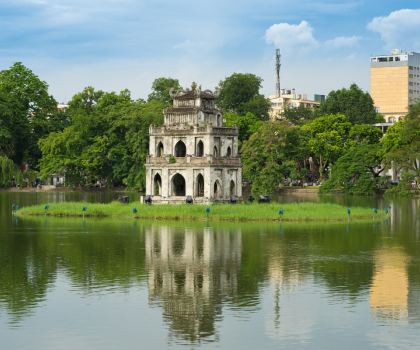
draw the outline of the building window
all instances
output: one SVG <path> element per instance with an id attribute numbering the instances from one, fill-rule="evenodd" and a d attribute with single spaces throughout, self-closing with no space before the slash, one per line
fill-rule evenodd
<path id="1" fill-rule="evenodd" d="M 409 85 L 412 86 L 413 86 L 413 82 L 409 82 Z"/>
<path id="2" fill-rule="evenodd" d="M 413 67 L 411 66 L 409 66 L 409 70 L 413 70 Z"/>
<path id="3" fill-rule="evenodd" d="M 387 62 L 387 57 L 382 57 L 378 58 L 378 61 L 381 62 Z"/>
<path id="4" fill-rule="evenodd" d="M 395 57 L 395 61 L 400 61 L 400 57 Z"/>
<path id="5" fill-rule="evenodd" d="M 389 57 L 389 61 L 393 61 L 393 57 Z"/>
<path id="6" fill-rule="evenodd" d="M 409 78 L 413 78 L 413 74 L 409 74 Z"/>
<path id="7" fill-rule="evenodd" d="M 413 92 L 413 90 L 409 90 L 409 93 L 412 94 Z"/>

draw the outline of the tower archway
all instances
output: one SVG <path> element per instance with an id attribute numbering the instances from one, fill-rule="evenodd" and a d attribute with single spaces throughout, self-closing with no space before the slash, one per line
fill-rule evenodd
<path id="1" fill-rule="evenodd" d="M 200 140 L 197 145 L 197 156 L 199 157 L 203 157 L 204 155 L 204 145 L 202 141 Z"/>
<path id="2" fill-rule="evenodd" d="M 227 150 L 227 157 L 231 157 L 231 152 L 232 154 L 231 150 L 231 147 L 228 147 Z"/>
<path id="3" fill-rule="evenodd" d="M 161 196 L 162 194 L 162 180 L 160 175 L 158 174 L 156 174 L 154 178 L 152 192 L 153 192 L 152 195 L 157 196 Z"/>
<path id="4" fill-rule="evenodd" d="M 186 146 L 184 142 L 182 141 L 178 141 L 175 146 L 175 157 L 185 157 L 186 155 Z"/>
<path id="5" fill-rule="evenodd" d="M 218 155 L 218 150 L 216 146 L 214 146 L 213 155 L 213 156 L 217 157 Z"/>
<path id="6" fill-rule="evenodd" d="M 164 148 L 162 142 L 159 142 L 159 143 L 157 147 L 157 157 L 162 157 L 164 154 Z"/>
<path id="7" fill-rule="evenodd" d="M 235 183 L 232 179 L 230 182 L 230 195 L 235 195 L 236 197 L 236 188 Z"/>
<path id="8" fill-rule="evenodd" d="M 174 175 L 171 182 L 172 186 L 172 196 L 185 196 L 185 181 L 184 177 L 180 174 L 175 174 L 177 175 Z"/>
<path id="9" fill-rule="evenodd" d="M 214 184 L 214 197 L 221 197 L 221 188 L 220 183 L 217 179 Z"/>
<path id="10" fill-rule="evenodd" d="M 195 196 L 198 197 L 204 197 L 204 178 L 202 174 L 199 174 L 196 179 L 196 187 Z"/>

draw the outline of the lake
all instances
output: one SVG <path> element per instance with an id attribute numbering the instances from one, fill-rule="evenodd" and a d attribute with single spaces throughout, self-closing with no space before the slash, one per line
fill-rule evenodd
<path id="1" fill-rule="evenodd" d="M 87 206 L 117 199 L 119 193 L 40 193 L 0 192 L 0 336 L 2 349 L 160 349 L 164 348 L 183 349 L 380 349 L 417 349 L 420 341 L 420 274 L 419 199 L 389 199 L 378 196 L 370 197 L 301 195 L 271 196 L 279 203 L 306 201 L 381 208 L 390 204 L 392 219 L 313 223 L 154 221 L 128 219 L 94 218 L 25 217 L 12 215 L 11 205 L 51 204 L 61 201 L 85 201 Z M 139 194 L 129 193 L 131 206 L 139 202 Z"/>

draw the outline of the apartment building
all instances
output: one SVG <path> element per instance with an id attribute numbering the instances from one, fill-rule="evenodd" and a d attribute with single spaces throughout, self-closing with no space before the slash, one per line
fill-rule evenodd
<path id="1" fill-rule="evenodd" d="M 420 92 L 420 54 L 412 52 L 403 53 L 394 48 L 389 55 L 372 56 L 370 64 L 371 72 L 371 96 L 377 109 L 378 113 L 382 114 L 388 123 L 392 123 L 403 119 L 408 112 L 408 105 L 418 103 Z"/>
<path id="2" fill-rule="evenodd" d="M 280 96 L 274 95 L 268 95 L 268 97 L 271 101 L 270 120 L 281 119 L 281 114 L 285 105 L 287 104 L 291 107 L 298 107 L 301 105 L 311 108 L 318 108 L 321 102 L 325 101 L 325 95 L 315 95 L 314 100 L 308 100 L 306 94 L 297 94 L 294 88 L 292 89 L 281 89 Z"/>

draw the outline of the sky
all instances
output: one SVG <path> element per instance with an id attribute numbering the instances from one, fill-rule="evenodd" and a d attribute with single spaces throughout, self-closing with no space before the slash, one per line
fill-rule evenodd
<path id="1" fill-rule="evenodd" d="M 222 79 L 234 73 L 252 73 L 264 79 L 261 94 L 275 94 L 275 48 L 281 51 L 281 73 L 280 82 L 282 88 L 295 88 L 297 93 L 307 94 L 310 100 L 314 94 L 325 94 L 355 83 L 366 91 L 370 91 L 370 55 L 389 54 L 392 48 L 402 48 L 404 52 L 420 52 L 420 2 L 408 0 L 331 1 L 285 0 L 211 0 L 146 1 L 140 0 L 0 0 L 0 70 L 7 69 L 15 62 L 21 62 L 49 85 L 49 92 L 60 102 L 66 102 L 88 85 L 108 92 L 129 89 L 134 99 L 147 99 L 154 79 L 161 77 L 177 78 L 185 89 L 194 81 L 205 89 L 214 89 Z"/>

